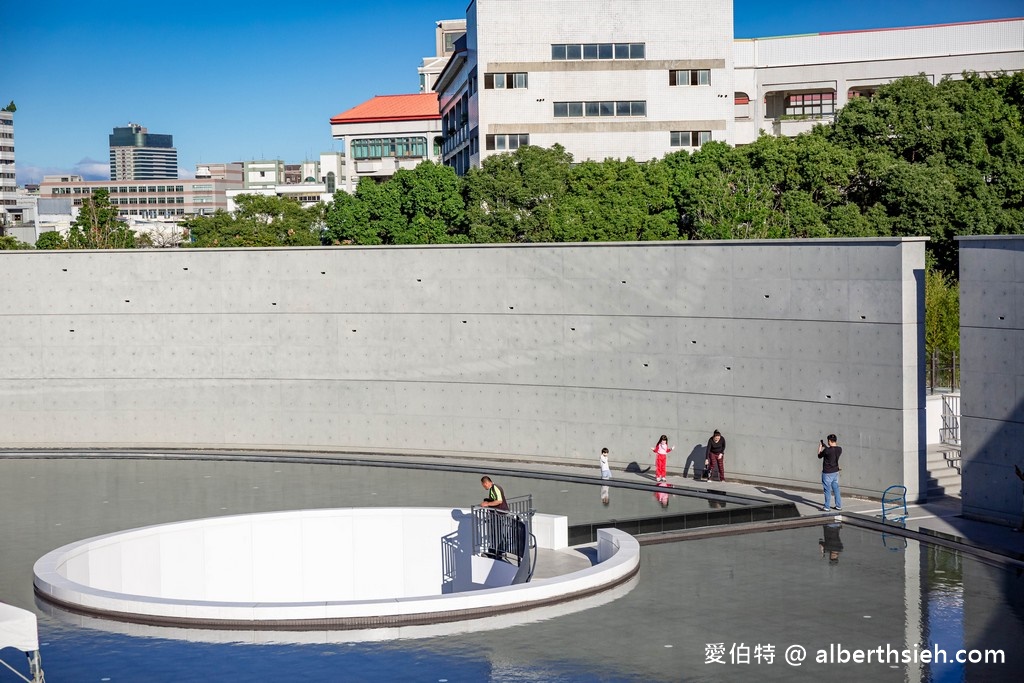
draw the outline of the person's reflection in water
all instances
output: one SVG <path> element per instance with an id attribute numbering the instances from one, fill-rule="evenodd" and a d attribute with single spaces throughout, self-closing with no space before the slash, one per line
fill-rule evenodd
<path id="1" fill-rule="evenodd" d="M 659 491 L 654 494 L 655 498 L 658 502 L 663 508 L 667 508 L 669 503 L 669 494 L 663 491 Z M 661 482 L 656 485 L 660 488 L 667 488 L 671 486 L 666 482 Z"/>
<path id="2" fill-rule="evenodd" d="M 608 506 L 610 499 L 610 487 L 606 485 L 601 487 L 600 493 L 601 501 L 603 505 Z"/>
<path id="3" fill-rule="evenodd" d="M 831 523 L 823 526 L 823 537 L 819 542 L 819 546 L 821 550 L 821 556 L 823 559 L 827 553 L 830 564 L 838 564 L 840 554 L 843 550 L 843 545 L 840 536 L 840 532 L 842 525 L 838 523 Z"/>
<path id="4" fill-rule="evenodd" d="M 711 509 L 718 509 L 725 508 L 727 504 L 723 501 L 708 499 L 708 504 Z"/>

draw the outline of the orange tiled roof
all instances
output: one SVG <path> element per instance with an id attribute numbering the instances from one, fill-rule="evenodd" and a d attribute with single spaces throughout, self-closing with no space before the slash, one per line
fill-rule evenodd
<path id="1" fill-rule="evenodd" d="M 436 93 L 413 94 L 377 96 L 331 118 L 330 123 L 337 124 L 440 119 L 439 104 Z"/>

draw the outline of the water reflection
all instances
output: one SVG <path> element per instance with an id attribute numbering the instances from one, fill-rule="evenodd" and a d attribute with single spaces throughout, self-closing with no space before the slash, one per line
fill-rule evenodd
<path id="1" fill-rule="evenodd" d="M 191 681 L 201 675 L 217 682 L 272 680 L 336 681 L 457 680 L 514 680 L 520 682 L 645 682 L 695 680 L 825 680 L 829 681 L 1012 680 L 1024 667 L 1024 575 L 912 542 L 904 552 L 890 552 L 877 533 L 848 525 L 841 526 L 841 571 L 816 557 L 825 537 L 821 526 L 644 546 L 636 588 L 613 603 L 516 628 L 455 634 L 406 642 L 333 644 L 238 646 L 191 643 L 161 638 L 105 633 L 40 613 L 40 636 L 48 681 Z M 5 540 L 0 550 L 0 600 L 34 611 L 31 564 L 46 552 L 71 541 L 133 527 L 205 516 L 276 510 L 392 504 L 459 507 L 480 489 L 480 473 L 254 462 L 26 460 L 0 459 L 0 512 Z M 1005 648 L 1007 663 L 986 668 L 972 665 L 955 670 L 899 665 L 828 666 L 808 660 L 798 672 L 783 665 L 706 665 L 705 643 L 772 644 L 780 655 L 788 644 L 827 649 L 831 643 L 864 648 L 890 643 L 897 648 L 932 643 L 951 651 L 957 648 Z M 502 476 L 511 493 L 531 492 L 540 511 L 570 515 L 571 522 L 660 515 L 662 509 L 650 490 L 617 489 L 615 502 L 593 498 L 594 486 Z M 669 516 L 692 506 L 708 515 L 709 501 L 670 494 Z M 821 608 L 826 589 L 829 610 Z"/>
<path id="2" fill-rule="evenodd" d="M 823 526 L 823 538 L 819 540 L 819 546 L 821 550 L 821 557 L 828 556 L 829 564 L 838 564 L 840 554 L 844 548 L 840 535 L 842 527 L 841 523 L 830 523 Z"/>
<path id="3" fill-rule="evenodd" d="M 654 498 L 662 508 L 668 508 L 670 497 L 669 493 L 663 490 L 659 490 L 654 493 Z M 659 489 L 670 487 L 670 484 L 663 482 L 657 484 Z"/>

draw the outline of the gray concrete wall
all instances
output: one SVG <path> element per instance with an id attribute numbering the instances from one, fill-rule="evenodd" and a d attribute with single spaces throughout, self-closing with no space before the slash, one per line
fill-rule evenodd
<path id="1" fill-rule="evenodd" d="M 963 511 L 967 516 L 1017 525 L 1021 521 L 1024 484 L 1015 475 L 1014 464 L 1024 470 L 1024 236 L 959 237 L 960 250 L 961 418 Z"/>
<path id="2" fill-rule="evenodd" d="M 924 397 L 919 375 L 922 346 L 924 241 L 884 239 L 457 247 L 340 248 L 102 252 L 3 252 L 0 256 L 5 292 L 0 301 L 0 433 L 6 446 L 224 446 L 473 453 L 593 464 L 606 445 L 617 468 L 631 461 L 651 464 L 650 448 L 662 432 L 675 444 L 669 471 L 682 472 L 690 454 L 703 465 L 703 445 L 716 427 L 728 438 L 727 477 L 821 488 L 817 439 L 835 431 L 844 449 L 843 490 L 876 495 L 890 484 L 905 483 L 914 498 L 922 485 Z"/>

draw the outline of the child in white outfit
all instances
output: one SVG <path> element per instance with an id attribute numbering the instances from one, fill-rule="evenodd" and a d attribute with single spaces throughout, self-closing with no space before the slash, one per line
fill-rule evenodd
<path id="1" fill-rule="evenodd" d="M 611 472 L 608 459 L 609 453 L 609 448 L 602 448 L 600 457 L 601 479 L 607 480 L 611 478 Z"/>

